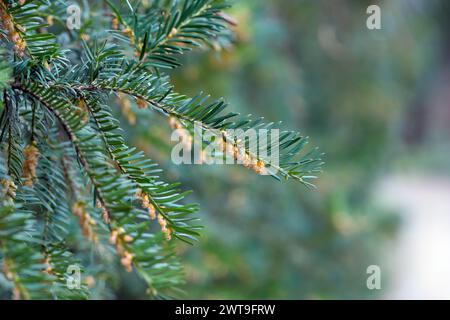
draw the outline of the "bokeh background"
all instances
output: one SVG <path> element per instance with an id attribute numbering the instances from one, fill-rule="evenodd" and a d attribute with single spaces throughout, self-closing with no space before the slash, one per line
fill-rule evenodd
<path id="1" fill-rule="evenodd" d="M 271 121 L 283 120 L 285 128 L 300 130 L 326 153 L 324 170 L 317 182 L 317 191 L 309 191 L 295 182 L 280 183 L 270 178 L 256 177 L 243 168 L 231 166 L 175 166 L 170 161 L 171 143 L 166 125 L 129 128 L 135 144 L 140 146 L 167 170 L 170 178 L 195 191 L 191 198 L 202 205 L 200 215 L 205 227 L 201 241 L 193 247 L 182 245 L 178 248 L 186 265 L 188 298 L 205 299 L 247 299 L 450 298 L 450 82 L 449 1 L 403 0 L 388 1 L 300 0 L 238 0 L 228 13 L 239 22 L 231 43 L 221 50 L 200 50 L 185 57 L 185 67 L 173 73 L 177 91 L 189 94 L 204 90 L 216 98 L 223 96 L 237 112 L 260 115 Z M 379 4 L 382 14 L 382 30 L 368 30 L 366 8 L 372 4 Z M 375 264 L 381 268 L 381 290 L 368 290 L 366 268 Z"/>

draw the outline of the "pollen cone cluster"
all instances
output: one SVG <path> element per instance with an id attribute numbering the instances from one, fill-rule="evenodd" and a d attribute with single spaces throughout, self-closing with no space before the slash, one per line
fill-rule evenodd
<path id="1" fill-rule="evenodd" d="M 97 237 L 94 231 L 93 232 L 93 228 L 96 224 L 96 223 L 90 216 L 86 210 L 85 205 L 83 202 L 76 202 L 72 207 L 72 213 L 78 218 L 81 229 L 84 236 L 88 239 L 93 242 L 97 242 Z"/>
<path id="2" fill-rule="evenodd" d="M 124 268 L 127 272 L 131 272 L 132 270 L 133 255 L 126 250 L 126 244 L 134 240 L 130 235 L 126 234 L 125 229 L 121 228 L 111 230 L 109 242 L 116 247 L 116 251 L 120 258 L 121 263 Z"/>
<path id="3" fill-rule="evenodd" d="M 172 234 L 172 233 L 171 229 L 167 226 L 167 222 L 163 215 L 159 214 L 157 216 L 156 209 L 153 204 L 150 203 L 150 201 L 149 197 L 146 193 L 139 189 L 138 189 L 136 193 L 136 197 L 141 201 L 141 204 L 143 208 L 148 210 L 148 214 L 151 220 L 152 219 L 153 220 L 157 218 L 158 223 L 161 227 L 161 231 L 164 233 L 165 237 L 168 241 L 171 240 Z"/>
<path id="4" fill-rule="evenodd" d="M 131 108 L 131 104 L 129 100 L 126 96 L 120 95 L 119 94 L 118 101 L 119 106 L 121 109 L 121 111 L 123 115 L 127 120 L 130 125 L 134 125 L 136 122 L 136 116 L 132 110 Z"/>
<path id="5" fill-rule="evenodd" d="M 77 115 L 79 115 L 80 116 L 83 123 L 87 123 L 89 120 L 89 113 L 87 105 L 84 99 L 78 99 L 76 102 L 76 106 L 78 107 L 76 111 Z"/>
<path id="6" fill-rule="evenodd" d="M 15 184 L 12 180 L 5 179 L 1 179 L 0 182 L 1 189 L 0 190 L 0 199 L 4 199 L 7 201 L 12 201 L 15 199 L 16 195 L 17 186 Z"/>
<path id="7" fill-rule="evenodd" d="M 120 23 L 118 18 L 117 17 L 113 17 L 112 21 L 111 22 L 111 26 L 112 30 L 118 30 L 119 28 L 119 23 Z"/>
<path id="8" fill-rule="evenodd" d="M 233 144 L 222 139 L 220 142 L 220 147 L 223 153 L 227 154 L 233 158 L 237 163 L 241 163 L 245 167 L 252 170 L 256 173 L 262 175 L 267 173 L 267 170 L 263 161 L 260 160 L 256 157 L 248 153 L 237 145 L 238 144 Z"/>
<path id="9" fill-rule="evenodd" d="M 167 222 L 165 218 L 160 214 L 158 214 L 158 222 L 161 227 L 161 230 L 164 234 L 167 241 L 171 240 L 171 236 L 172 232 L 170 228 L 167 227 Z"/>
<path id="10" fill-rule="evenodd" d="M 136 193 L 136 197 L 141 201 L 141 204 L 143 208 L 148 210 L 148 214 L 151 220 L 152 218 L 152 220 L 156 219 L 156 210 L 153 204 L 150 203 L 149 196 L 145 193 L 141 191 L 143 190 L 138 189 Z"/>
<path id="11" fill-rule="evenodd" d="M 29 295 L 22 285 L 18 280 L 17 282 L 17 275 L 14 271 L 15 268 L 11 260 L 6 258 L 3 262 L 2 271 L 5 276 L 7 280 L 11 281 L 13 283 L 12 294 L 12 299 L 15 300 L 22 300 L 20 299 L 28 300 L 30 299 Z"/>
<path id="12" fill-rule="evenodd" d="M 24 157 L 23 170 L 22 176 L 24 179 L 24 185 L 29 187 L 33 186 L 34 180 L 37 178 L 36 171 L 37 166 L 40 154 L 35 142 L 34 141 L 24 148 L 23 153 Z"/>
<path id="13" fill-rule="evenodd" d="M 146 109 L 148 107 L 148 103 L 144 100 L 140 98 L 137 98 L 136 103 L 139 109 Z"/>
<path id="14" fill-rule="evenodd" d="M 96 205 L 96 207 L 101 209 L 102 210 L 102 214 L 101 215 L 103 220 L 106 224 L 110 224 L 109 212 L 108 211 L 97 198 Z"/>
<path id="15" fill-rule="evenodd" d="M 169 117 L 169 123 L 170 127 L 174 130 L 179 130 L 178 132 L 181 138 L 181 143 L 182 141 L 185 150 L 187 151 L 191 151 L 193 141 L 193 137 L 189 134 L 187 130 L 186 131 L 180 121 L 174 117 Z"/>
<path id="16" fill-rule="evenodd" d="M 16 54 L 20 56 L 24 56 L 26 47 L 26 41 L 22 37 L 16 28 L 22 28 L 21 26 L 15 25 L 11 17 L 6 10 L 3 3 L 0 3 L 0 28 L 7 30 L 7 36 L 10 41 L 14 43 L 14 50 Z M 19 1 L 19 4 L 22 4 L 26 1 Z"/>
<path id="17" fill-rule="evenodd" d="M 50 256 L 46 256 L 45 261 L 44 259 L 43 263 L 46 267 L 43 271 L 44 273 L 49 274 L 49 275 L 53 273 L 53 269 L 51 264 L 51 260 Z"/>

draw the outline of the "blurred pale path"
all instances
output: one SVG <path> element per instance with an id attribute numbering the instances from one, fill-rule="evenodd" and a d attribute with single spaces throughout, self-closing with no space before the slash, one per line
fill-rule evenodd
<path id="1" fill-rule="evenodd" d="M 398 235 L 392 247 L 386 249 L 391 263 L 390 286 L 385 288 L 384 298 L 395 299 L 450 299 L 450 178 L 419 176 L 407 176 L 398 176 L 386 179 L 378 188 L 381 203 L 399 211 L 402 219 Z"/>

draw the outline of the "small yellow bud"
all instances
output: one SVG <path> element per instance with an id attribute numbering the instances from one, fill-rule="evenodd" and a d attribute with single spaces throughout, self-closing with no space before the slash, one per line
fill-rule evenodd
<path id="1" fill-rule="evenodd" d="M 54 17 L 52 15 L 48 15 L 46 21 L 47 19 L 47 23 L 50 27 L 51 26 L 54 24 Z"/>

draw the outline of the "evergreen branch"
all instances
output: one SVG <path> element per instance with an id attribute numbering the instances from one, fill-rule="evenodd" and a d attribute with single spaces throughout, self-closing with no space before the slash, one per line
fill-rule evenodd
<path id="1" fill-rule="evenodd" d="M 223 140 L 224 144 L 230 148 L 238 147 L 240 153 L 243 157 L 247 156 L 263 163 L 269 174 L 276 178 L 283 177 L 287 179 L 292 178 L 299 181 L 309 188 L 315 187 L 309 180 L 316 179 L 315 175 L 321 171 L 322 163 L 318 149 L 314 148 L 304 152 L 308 139 L 293 131 L 284 131 L 280 133 L 278 144 L 280 156 L 279 164 L 275 164 L 268 159 L 262 158 L 247 146 L 239 142 L 240 137 L 227 134 L 228 129 L 240 129 L 244 131 L 251 129 L 263 130 L 279 129 L 274 123 L 263 123 L 261 119 L 254 120 L 249 117 L 238 119 L 236 113 L 223 113 L 227 105 L 221 100 L 206 104 L 207 97 L 200 95 L 191 99 L 175 93 L 169 93 L 171 89 L 166 82 L 145 71 L 143 68 L 125 64 L 125 71 L 122 75 L 107 79 L 101 76 L 91 84 L 85 86 L 81 85 L 70 88 L 79 92 L 88 91 L 112 91 L 125 94 L 147 102 L 156 110 L 167 116 L 175 118 L 184 123 L 192 125 L 196 123 L 204 130 Z M 271 151 L 270 144 L 267 151 Z"/>
<path id="2" fill-rule="evenodd" d="M 96 135 L 82 119 L 82 118 L 68 101 L 58 98 L 57 92 L 53 89 L 47 89 L 34 83 L 27 84 L 15 84 L 13 87 L 38 100 L 57 117 L 65 129 L 74 145 L 86 171 L 101 196 L 104 203 L 104 207 L 108 210 L 112 227 L 110 242 L 115 245 L 121 258 L 121 262 L 127 270 L 131 271 L 131 264 L 133 264 L 150 287 L 150 292 L 154 294 L 160 289 L 171 289 L 175 286 L 181 284 L 181 278 L 182 272 L 178 263 L 173 255 L 164 253 L 171 249 L 161 245 L 161 238 L 148 233 L 149 221 L 143 221 L 139 210 L 134 209 L 131 203 L 137 191 L 135 186 L 127 180 L 125 176 L 117 173 L 113 168 L 109 166 Z"/>
<path id="3" fill-rule="evenodd" d="M 158 175 L 161 171 L 150 160 L 146 159 L 142 152 L 136 152 L 136 150 L 126 145 L 124 139 L 118 131 L 119 125 L 110 112 L 109 108 L 98 101 L 95 101 L 93 97 L 89 97 L 86 103 L 101 135 L 112 160 L 114 160 L 121 172 L 134 182 L 143 193 L 148 196 L 151 206 L 148 206 L 149 214 L 153 219 L 156 218 L 156 213 L 161 214 L 168 223 L 168 227 L 173 231 L 173 235 L 178 238 L 189 243 L 194 240 L 199 236 L 197 231 L 202 227 L 191 224 L 199 220 L 189 215 L 198 209 L 196 205 L 182 205 L 178 203 L 187 195 L 187 192 L 180 194 L 176 184 L 171 185 L 160 181 Z"/>
<path id="4" fill-rule="evenodd" d="M 87 279 L 79 291 L 71 291 L 65 285 L 65 272 L 68 266 L 86 261 L 87 249 L 103 262 L 102 269 L 94 268 L 105 279 L 117 278 L 116 264 L 109 263 L 116 253 L 123 268 L 129 272 L 136 271 L 148 284 L 150 295 L 173 294 L 183 282 L 183 273 L 174 250 L 172 236 L 192 244 L 199 236 L 200 227 L 196 215 L 197 205 L 183 202 L 188 192 L 181 192 L 178 184 L 165 182 L 157 165 L 126 142 L 118 121 L 108 105 L 110 93 L 124 97 L 122 101 L 134 100 L 140 109 L 148 108 L 166 116 L 174 129 L 187 129 L 191 137 L 196 128 L 214 137 L 222 146 L 217 156 L 222 157 L 227 154 L 258 173 L 268 173 L 277 178 L 293 178 L 312 188 L 311 181 L 321 169 L 320 155 L 316 149 L 306 150 L 308 139 L 293 131 L 282 131 L 277 141 L 257 150 L 246 144 L 245 135 L 246 130 L 279 129 L 278 125 L 227 111 L 227 105 L 223 100 L 209 101 L 209 97 L 201 94 L 191 98 L 175 93 L 168 77 L 160 74 L 159 68 L 174 68 L 180 65 L 179 55 L 204 44 L 216 46 L 217 42 L 223 40 L 226 24 L 235 24 L 222 11 L 226 6 L 226 0 L 181 0 L 155 1 L 149 6 L 126 1 L 126 11 L 106 0 L 113 17 L 112 25 L 126 28 L 112 33 L 115 39 L 125 39 L 130 46 L 109 45 L 111 32 L 102 29 L 111 17 L 102 6 L 102 16 L 95 14 L 99 3 L 91 3 L 85 15 L 78 43 L 73 32 L 55 25 L 56 37 L 45 30 L 56 21 L 63 24 L 67 3 L 63 0 L 54 2 L 39 0 L 18 1 L 0 0 L 0 40 L 11 52 L 0 51 L 0 89 L 2 93 L 0 120 L 0 260 L 7 281 L 0 281 L 18 298 L 84 299 L 96 296 L 91 289 L 95 281 Z M 279 149 L 279 162 L 267 155 Z M 202 141 L 202 147 L 209 147 L 213 141 Z M 264 138 L 263 133 L 257 133 L 258 142 Z M 132 114 L 130 105 L 123 106 Z M 90 272 L 88 263 L 83 272 Z M 239 128 L 243 133 L 229 131 Z M 130 49 L 136 56 L 130 58 Z M 103 246 L 108 241 L 113 246 Z M 76 223 L 80 228 L 71 228 Z"/>
<path id="5" fill-rule="evenodd" d="M 11 6 L 4 0 L 0 0 L 0 13 L 2 20 L 0 27 L 4 28 L 7 32 L 8 40 L 14 44 L 14 49 L 18 57 L 23 57 L 26 52 L 33 61 L 38 62 L 47 61 L 58 56 L 59 52 L 59 47 L 56 42 L 56 37 L 52 34 L 39 32 L 48 25 L 43 23 L 42 19 L 36 16 L 35 12 L 39 11 L 42 3 L 39 1 L 27 1 L 24 5 L 18 4 Z"/>
<path id="6" fill-rule="evenodd" d="M 147 13 L 139 15 L 134 9 L 132 15 L 128 18 L 121 15 L 120 10 L 109 1 L 107 3 L 119 20 L 126 27 L 120 32 L 127 36 L 136 49 L 136 55 L 145 67 L 168 68 L 175 68 L 181 65 L 176 56 L 205 44 L 211 44 L 226 27 L 227 20 L 219 13 L 229 6 L 223 0 L 185 0 L 180 3 L 176 1 L 171 2 L 169 10 L 162 9 L 158 4 L 151 7 Z"/>
<path id="7" fill-rule="evenodd" d="M 29 235 L 36 235 L 31 226 L 32 218 L 31 212 L 21 209 L 13 204 L 0 207 L 0 260 L 5 277 L 11 285 L 12 298 L 17 299 L 48 299 L 52 297 L 51 293 L 48 290 L 52 282 L 53 278 L 42 271 L 46 268 L 43 263 L 44 259 L 32 236 Z"/>

